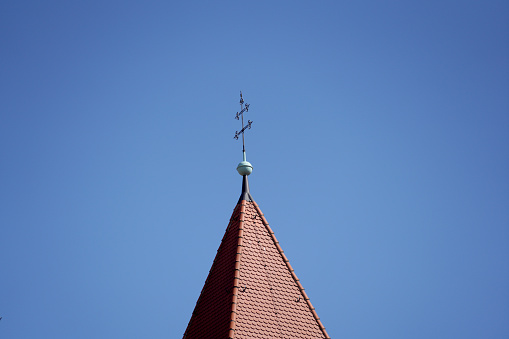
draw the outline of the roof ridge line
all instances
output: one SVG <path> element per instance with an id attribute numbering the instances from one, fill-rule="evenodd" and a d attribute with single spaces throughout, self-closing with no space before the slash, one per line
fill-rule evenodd
<path id="1" fill-rule="evenodd" d="M 308 306 L 320 329 L 323 333 L 327 339 L 331 339 L 317 314 L 311 302 L 298 278 L 295 273 L 279 243 L 273 231 L 270 227 L 261 210 L 256 202 L 252 200 L 253 205 L 260 216 L 263 224 L 266 228 L 270 235 L 277 249 L 290 272 L 292 277 Z"/>
<path id="2" fill-rule="evenodd" d="M 240 204 L 239 219 L 239 226 L 237 238 L 237 251 L 235 259 L 234 280 L 232 290 L 232 301 L 230 321 L 230 326 L 228 339 L 233 339 L 235 334 L 236 321 L 237 315 L 237 304 L 238 292 L 239 288 L 238 283 L 240 279 L 240 261 L 242 253 L 243 243 L 243 230 L 244 220 L 246 205 L 247 201 L 243 199 L 237 204 Z"/>
<path id="3" fill-rule="evenodd" d="M 221 245 L 222 245 L 231 226 L 236 220 L 234 220 L 235 212 L 238 207 L 241 203 L 239 201 L 233 210 L 233 212 L 227 227 L 224 234 L 222 238 L 219 246 L 210 269 L 199 296 L 192 313 L 191 318 L 186 329 L 184 333 L 183 339 L 187 338 L 188 331 L 194 319 L 194 317 L 195 311 L 201 300 L 204 291 L 208 281 L 209 281 L 210 275 L 210 274 L 215 267 L 215 264 L 219 254 L 219 249 L 221 249 Z M 240 218 L 240 210 L 239 212 L 239 220 Z M 241 211 L 243 207 L 244 206 L 241 206 Z"/>

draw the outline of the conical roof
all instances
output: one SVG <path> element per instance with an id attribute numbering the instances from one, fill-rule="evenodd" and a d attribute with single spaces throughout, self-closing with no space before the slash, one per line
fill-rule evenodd
<path id="1" fill-rule="evenodd" d="M 243 191 L 233 213 L 183 338 L 188 339 L 220 339 L 224 338 L 239 339 L 272 339 L 276 338 L 295 339 L 299 338 L 313 339 L 329 337 L 296 275 L 263 214 L 249 192 L 247 176 L 243 176 Z"/>

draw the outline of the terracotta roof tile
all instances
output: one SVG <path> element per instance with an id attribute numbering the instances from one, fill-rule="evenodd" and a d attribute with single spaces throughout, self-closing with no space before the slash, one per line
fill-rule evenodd
<path id="1" fill-rule="evenodd" d="M 245 339 L 269 339 L 277 338 L 306 339 L 329 338 L 306 294 L 257 204 L 253 201 L 241 200 L 235 208 L 185 333 L 184 339 L 214 339 L 218 338 Z"/>

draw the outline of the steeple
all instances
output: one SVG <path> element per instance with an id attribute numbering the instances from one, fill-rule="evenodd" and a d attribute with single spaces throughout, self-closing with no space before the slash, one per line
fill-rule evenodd
<path id="1" fill-rule="evenodd" d="M 243 146 L 243 160 L 236 169 L 242 176 L 242 192 L 230 220 L 184 335 L 184 339 L 213 339 L 294 338 L 307 339 L 330 338 L 327 333 L 308 297 L 261 210 L 250 194 L 248 180 L 248 176 L 252 171 L 252 165 L 247 162 Z"/>

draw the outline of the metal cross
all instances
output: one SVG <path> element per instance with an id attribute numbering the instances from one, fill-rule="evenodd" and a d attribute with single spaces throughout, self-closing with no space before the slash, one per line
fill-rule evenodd
<path id="1" fill-rule="evenodd" d="M 242 135 L 243 148 L 243 152 L 245 152 L 245 146 L 244 133 L 246 129 L 250 129 L 253 121 L 249 120 L 248 121 L 247 125 L 244 126 L 243 119 L 243 114 L 249 110 L 249 104 L 246 103 L 244 106 L 244 101 L 242 96 L 242 92 L 240 92 L 240 104 L 241 108 L 240 112 L 236 113 L 235 119 L 239 120 L 240 117 L 240 119 L 242 124 L 242 128 L 240 131 L 236 131 L 235 134 L 234 139 L 238 140 L 239 136 Z"/>

